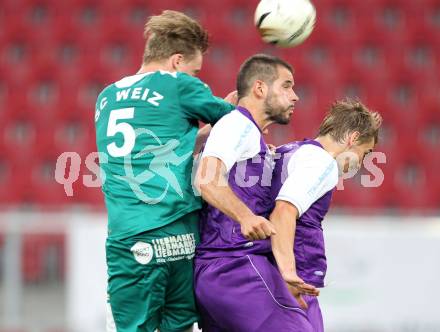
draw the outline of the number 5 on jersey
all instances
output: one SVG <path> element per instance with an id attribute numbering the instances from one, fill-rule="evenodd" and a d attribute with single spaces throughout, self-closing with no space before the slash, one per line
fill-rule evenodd
<path id="1" fill-rule="evenodd" d="M 134 118 L 134 108 L 124 108 L 122 109 L 117 109 L 110 112 L 107 130 L 107 137 L 111 137 L 116 135 L 117 133 L 121 133 L 124 138 L 124 142 L 122 146 L 118 147 L 114 142 L 107 145 L 107 149 L 109 154 L 113 157 L 123 157 L 127 155 L 131 152 L 134 147 L 136 137 L 134 128 L 130 124 L 126 122 L 121 122 L 117 123 L 118 120 L 125 120 Z"/>

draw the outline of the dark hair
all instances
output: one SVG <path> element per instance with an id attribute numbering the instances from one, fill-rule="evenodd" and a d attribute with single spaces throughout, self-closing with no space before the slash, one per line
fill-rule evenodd
<path id="1" fill-rule="evenodd" d="M 237 88 L 238 100 L 248 94 L 255 80 L 261 80 L 270 85 L 278 78 L 278 73 L 277 69 L 279 65 L 288 69 L 293 75 L 293 70 L 290 64 L 279 58 L 278 57 L 264 54 L 257 54 L 247 59 L 241 66 L 237 79 Z"/>
<path id="2" fill-rule="evenodd" d="M 153 61 L 166 59 L 175 54 L 179 53 L 190 58 L 194 57 L 197 50 L 200 50 L 203 54 L 209 46 L 209 37 L 207 31 L 196 21 L 181 12 L 169 10 L 165 10 L 159 15 L 155 16 L 151 16 L 145 25 L 144 36 L 146 39 L 146 43 L 142 62 L 147 63 Z"/>
<path id="3" fill-rule="evenodd" d="M 341 142 L 345 139 L 347 134 L 357 131 L 360 133 L 358 140 L 359 145 L 369 142 L 373 138 L 376 145 L 378 141 L 378 134 L 382 119 L 379 113 L 370 111 L 368 108 L 359 101 L 348 98 L 347 99 L 335 102 L 331 107 L 329 112 L 320 126 L 318 135 L 321 136 L 329 135 L 336 141 Z"/>

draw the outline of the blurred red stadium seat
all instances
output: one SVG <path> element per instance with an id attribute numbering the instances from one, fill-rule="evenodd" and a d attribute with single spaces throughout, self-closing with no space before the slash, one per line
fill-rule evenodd
<path id="1" fill-rule="evenodd" d="M 295 69 L 295 90 L 300 98 L 290 126 L 273 130 L 269 141 L 292 140 L 313 137 L 319 124 L 332 101 L 347 96 L 359 97 L 368 106 L 382 113 L 384 118 L 383 136 L 377 149 L 386 153 L 388 163 L 382 166 L 386 179 L 380 188 L 359 188 L 358 180 L 347 180 L 347 191 L 335 193 L 335 199 L 339 206 L 416 209 L 439 209 L 440 178 L 435 171 L 439 166 L 438 140 L 440 103 L 440 4 L 438 0 L 354 0 L 314 1 L 318 14 L 315 31 L 305 43 L 292 49 L 280 50 L 262 42 L 253 23 L 253 12 L 259 0 L 164 0 L 160 1 L 124 0 L 95 1 L 91 0 L 59 1 L 55 0 L 2 0 L 1 18 L 4 22 L 0 37 L 0 182 L 0 203 L 32 202 L 40 206 L 65 206 L 69 204 L 86 204 L 102 206 L 102 196 L 99 189 L 84 188 L 82 183 L 73 184 L 79 196 L 67 199 L 63 187 L 54 181 L 52 164 L 61 152 L 70 150 L 77 151 L 83 159 L 95 148 L 93 123 L 95 98 L 104 86 L 136 71 L 141 63 L 144 41 L 142 37 L 144 24 L 148 16 L 158 14 L 165 9 L 182 10 L 200 19 L 212 35 L 212 47 L 205 57 L 201 78 L 211 86 L 215 94 L 222 96 L 235 88 L 235 78 L 242 60 L 255 53 L 264 52 L 281 55 L 292 63 Z"/>
<path id="2" fill-rule="evenodd" d="M 23 261 L 22 270 L 25 282 L 32 283 L 36 283 L 48 280 L 56 280 L 60 281 L 64 279 L 65 267 L 65 236 L 62 234 L 25 234 L 23 237 L 23 246 L 22 253 Z M 56 270 L 50 270 L 52 266 L 56 267 Z M 52 262 L 48 262 L 48 260 L 53 260 Z"/>

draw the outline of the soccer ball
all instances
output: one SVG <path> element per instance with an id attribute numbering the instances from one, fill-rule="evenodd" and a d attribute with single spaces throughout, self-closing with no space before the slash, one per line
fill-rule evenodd
<path id="1" fill-rule="evenodd" d="M 290 47 L 295 46 L 303 42 L 312 32 L 316 21 L 316 10 L 312 3 L 308 0 L 261 0 L 256 9 L 255 14 L 255 24 L 264 42 L 270 43 L 282 47 Z"/>

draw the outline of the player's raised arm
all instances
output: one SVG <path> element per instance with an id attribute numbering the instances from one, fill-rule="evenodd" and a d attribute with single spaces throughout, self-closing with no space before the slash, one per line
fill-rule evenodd
<path id="1" fill-rule="evenodd" d="M 196 145 L 195 143 L 194 153 L 197 154 L 199 153 L 203 145 L 204 144 L 205 144 L 208 137 L 212 128 L 211 124 L 207 124 L 205 125 L 199 129 L 196 139 Z M 232 105 L 236 105 L 238 101 L 237 96 L 237 91 L 231 91 L 224 99 L 224 100 Z"/>
<path id="2" fill-rule="evenodd" d="M 183 73 L 178 73 L 178 87 L 180 104 L 184 112 L 189 119 L 198 120 L 214 125 L 220 118 L 227 114 L 235 108 L 236 106 L 223 99 L 213 95 L 211 90 L 208 85 L 199 80 L 199 79 Z"/>

